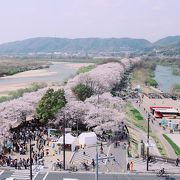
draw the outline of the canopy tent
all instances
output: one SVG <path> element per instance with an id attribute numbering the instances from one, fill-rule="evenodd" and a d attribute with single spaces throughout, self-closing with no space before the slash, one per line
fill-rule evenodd
<path id="1" fill-rule="evenodd" d="M 79 144 L 84 146 L 85 145 L 93 145 L 97 143 L 97 137 L 95 133 L 93 132 L 84 132 L 86 133 L 81 133 L 78 138 L 79 142 Z"/>
<path id="2" fill-rule="evenodd" d="M 168 122 L 167 120 L 163 118 L 160 123 L 165 126 L 167 126 Z"/>
<path id="3" fill-rule="evenodd" d="M 74 151 L 75 149 L 75 145 L 77 138 L 73 136 L 69 133 L 68 133 L 66 134 L 65 135 L 65 145 L 71 145 L 71 150 Z M 56 143 L 59 144 L 63 144 L 63 137 L 62 135 Z"/>

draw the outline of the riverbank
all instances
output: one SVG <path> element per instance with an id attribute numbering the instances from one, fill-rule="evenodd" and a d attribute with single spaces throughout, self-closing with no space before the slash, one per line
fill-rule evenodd
<path id="1" fill-rule="evenodd" d="M 51 76 L 52 75 L 57 74 L 57 72 L 50 72 L 48 68 L 44 69 L 32 70 L 30 70 L 23 72 L 17 73 L 13 75 L 2 77 L 0 79 L 16 78 L 31 77 L 47 76 Z M 77 70 L 82 67 L 92 65 L 92 63 L 76 63 L 60 62 L 52 62 L 51 61 L 52 65 L 57 64 L 61 64 L 69 68 L 75 69 Z"/>
<path id="2" fill-rule="evenodd" d="M 178 90 L 179 92 L 179 86 L 175 86 L 180 83 L 180 76 L 176 75 L 173 74 L 172 69 L 172 65 L 170 66 L 165 65 L 161 63 L 161 65 L 159 61 L 156 62 L 152 61 L 143 61 L 139 66 L 135 67 L 131 75 L 131 83 L 133 88 L 136 88 L 139 84 L 141 88 L 141 91 L 148 94 L 149 93 L 155 93 L 159 92 L 172 93 L 173 95 L 173 91 L 172 90 L 176 91 Z"/>
<path id="3" fill-rule="evenodd" d="M 31 70 L 23 72 L 18 73 L 10 76 L 1 77 L 0 80 L 0 96 L 6 96 L 11 92 L 20 89 L 28 88 L 33 82 L 45 82 L 49 84 L 56 82 L 60 83 L 59 81 L 61 80 L 61 84 L 64 80 L 66 80 L 80 68 L 91 64 L 93 63 L 78 63 L 58 62 L 51 62 L 53 68 L 51 70 L 51 67 L 49 68 L 37 70 Z M 62 71 L 61 75 L 61 79 L 59 77 L 58 79 L 59 73 Z M 64 71 L 66 74 L 66 76 L 63 75 Z M 54 66 L 57 66 L 57 68 L 54 68 Z M 66 71 L 67 69 L 67 73 Z"/>
<path id="4" fill-rule="evenodd" d="M 23 60 L 11 59 L 13 60 L 8 59 L 6 60 L 0 60 L 0 77 L 8 76 L 13 75 L 18 73 L 27 71 L 32 70 L 42 69 L 47 68 L 49 67 L 51 63 L 47 61 L 38 61 L 33 59 L 25 60 L 21 59 Z"/>
<path id="5" fill-rule="evenodd" d="M 154 79 L 154 71 L 155 67 L 154 63 L 150 62 L 142 62 L 142 63 L 138 65 L 135 67 L 134 68 L 130 76 L 130 82 L 132 86 L 132 88 L 136 88 L 139 84 L 141 88 L 141 91 L 148 94 L 149 93 L 157 92 L 152 88 L 150 87 L 155 86 L 157 86 L 157 82 Z"/>
<path id="6" fill-rule="evenodd" d="M 1 77 L 0 79 L 4 79 L 15 78 L 32 77 L 48 76 L 50 76 L 57 73 L 58 72 L 49 72 L 48 69 L 43 69 L 39 70 L 31 70 L 23 72 L 18 73 L 10 76 Z"/>
<path id="7" fill-rule="evenodd" d="M 20 88 L 19 90 L 19 88 L 16 90 L 11 91 L 7 92 L 6 90 L 6 94 L 5 94 L 2 96 L 0 96 L 0 103 L 3 102 L 13 100 L 23 96 L 25 92 L 26 93 L 34 92 L 36 91 L 43 88 L 47 87 L 49 85 L 46 83 L 34 83 L 30 84 L 28 87 L 24 88 Z"/>

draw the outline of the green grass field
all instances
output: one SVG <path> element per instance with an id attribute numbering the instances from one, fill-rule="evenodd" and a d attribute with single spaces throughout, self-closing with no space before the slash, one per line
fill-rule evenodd
<path id="1" fill-rule="evenodd" d="M 15 99 L 16 99 L 23 96 L 24 93 L 28 93 L 36 91 L 39 89 L 46 87 L 47 87 L 47 84 L 45 83 L 32 83 L 29 87 L 21 89 L 16 90 L 11 92 L 9 92 L 8 96 L 1 96 L 0 99 L 0 103 L 7 101 L 9 101 Z"/>
<path id="2" fill-rule="evenodd" d="M 147 122 L 142 116 L 139 111 L 132 106 L 132 104 L 128 103 L 124 106 L 125 116 L 126 114 L 126 119 L 127 121 L 135 126 L 140 129 L 147 133 L 147 129 L 148 125 Z M 150 128 L 150 135 L 154 140 L 159 151 L 161 155 L 165 157 L 166 156 L 168 155 L 166 153 L 163 146 L 160 141 L 156 136 L 154 133 L 153 134 Z"/>
<path id="3" fill-rule="evenodd" d="M 168 142 L 174 150 L 177 156 L 180 156 L 180 147 L 173 142 L 167 135 L 163 134 L 163 136 Z"/>
<path id="4" fill-rule="evenodd" d="M 88 72 L 95 68 L 97 66 L 94 64 L 88 66 L 84 66 L 78 69 L 77 74 L 84 73 Z"/>
<path id="5" fill-rule="evenodd" d="M 145 132 L 147 132 L 147 123 L 142 116 L 138 110 L 133 107 L 130 103 L 128 103 L 124 106 L 125 116 L 127 121 L 137 127 Z"/>

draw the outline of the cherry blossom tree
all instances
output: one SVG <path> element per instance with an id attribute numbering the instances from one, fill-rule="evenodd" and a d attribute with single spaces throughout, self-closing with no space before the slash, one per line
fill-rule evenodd
<path id="1" fill-rule="evenodd" d="M 90 128 L 92 128 L 95 132 L 100 133 L 104 130 L 113 129 L 117 127 L 117 124 L 121 123 L 124 119 L 124 114 L 122 110 L 122 106 L 123 102 L 120 98 L 111 96 L 110 92 L 114 85 L 121 81 L 124 73 L 135 64 L 138 64 L 140 61 L 139 57 L 131 60 L 127 59 L 123 59 L 119 62 L 113 62 L 105 64 L 99 65 L 94 69 L 86 73 L 80 74 L 69 80 L 68 81 L 64 88 L 66 99 L 68 102 L 62 111 L 65 116 L 70 124 L 81 122 L 85 124 Z M 40 99 L 44 95 L 48 88 L 44 88 L 32 93 L 26 93 L 20 98 L 6 102 L 0 103 L 0 121 L 1 125 L 0 128 L 1 133 L 3 128 L 4 131 L 8 130 L 10 126 L 15 126 L 19 125 L 22 121 L 22 114 L 23 112 L 26 116 L 30 116 L 34 115 L 36 106 Z M 87 99 L 83 102 L 77 100 L 72 90 L 76 85 L 81 83 L 87 85 L 93 89 L 94 95 Z M 60 112 L 57 116 L 52 123 L 58 123 L 62 121 Z"/>
<path id="2" fill-rule="evenodd" d="M 68 81 L 66 86 L 65 89 L 66 98 L 68 101 L 75 100 L 76 100 L 76 96 L 74 94 L 72 90 L 76 85 L 80 84 L 84 84 L 88 86 L 93 90 L 94 94 L 98 94 L 99 95 L 105 92 L 110 92 L 114 86 L 114 85 L 119 83 L 123 77 L 125 71 L 126 71 L 132 67 L 132 66 L 140 61 L 140 59 L 138 58 L 131 60 L 126 58 L 124 59 L 123 59 L 119 62 L 113 62 L 105 64 L 99 65 L 95 68 L 90 71 L 89 72 L 80 74 L 73 78 Z"/>
<path id="3" fill-rule="evenodd" d="M 24 94 L 23 97 L 9 101 L 1 103 L 0 104 L 0 121 L 1 125 L 0 130 L 5 129 L 7 129 L 8 130 L 10 126 L 14 127 L 19 125 L 22 121 L 22 113 L 26 115 L 26 116 L 30 116 L 34 115 L 35 109 L 37 103 L 46 91 L 48 89 L 46 88 L 42 89 L 41 89 L 35 92 L 27 93 Z"/>

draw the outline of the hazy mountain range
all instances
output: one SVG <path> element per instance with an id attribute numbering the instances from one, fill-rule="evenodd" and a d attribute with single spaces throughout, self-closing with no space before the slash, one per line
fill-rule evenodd
<path id="1" fill-rule="evenodd" d="M 152 51 L 152 49 L 161 50 L 159 51 L 168 49 L 170 51 L 180 52 L 180 36 L 170 36 L 159 40 L 154 43 L 144 39 L 122 38 L 83 38 L 71 39 L 63 38 L 43 37 L 33 38 L 20 41 L 5 43 L 0 45 L 0 55 L 16 55 L 20 54 L 39 53 L 52 53 L 56 52 L 69 53 L 84 53 L 115 52 L 134 52 L 146 50 Z"/>

